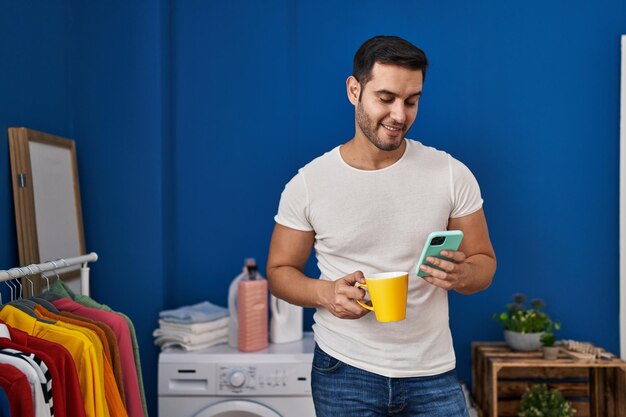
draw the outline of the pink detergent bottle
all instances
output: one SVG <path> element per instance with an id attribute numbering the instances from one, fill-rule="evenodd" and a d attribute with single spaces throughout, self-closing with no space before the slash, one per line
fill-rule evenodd
<path id="1" fill-rule="evenodd" d="M 258 272 L 258 268 L 254 259 L 249 259 L 246 263 L 246 274 L 238 283 L 238 307 L 238 335 L 237 346 L 239 351 L 246 352 L 251 352 L 261 350 L 268 347 L 268 291 L 267 282 Z"/>

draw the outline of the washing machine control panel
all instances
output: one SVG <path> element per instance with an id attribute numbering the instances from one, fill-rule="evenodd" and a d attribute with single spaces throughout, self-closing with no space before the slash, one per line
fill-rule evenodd
<path id="1" fill-rule="evenodd" d="M 310 376 L 311 368 L 310 364 L 282 364 L 272 363 L 270 364 L 221 364 L 217 367 L 218 393 L 222 394 L 265 395 L 310 394 Z"/>

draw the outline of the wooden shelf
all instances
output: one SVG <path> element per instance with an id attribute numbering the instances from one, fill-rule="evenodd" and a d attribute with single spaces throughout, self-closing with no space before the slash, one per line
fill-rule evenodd
<path id="1" fill-rule="evenodd" d="M 517 417 L 521 395 L 532 385 L 543 383 L 560 390 L 565 397 L 571 401 L 577 417 L 626 417 L 626 362 L 616 359 L 600 359 L 592 361 L 581 361 L 562 354 L 555 360 L 544 360 L 541 351 L 529 352 L 514 352 L 502 342 L 473 342 L 472 347 L 472 392 L 482 417 Z"/>

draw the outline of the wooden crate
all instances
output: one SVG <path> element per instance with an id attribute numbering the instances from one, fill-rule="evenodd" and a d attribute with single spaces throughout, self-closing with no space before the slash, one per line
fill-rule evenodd
<path id="1" fill-rule="evenodd" d="M 555 360 L 544 360 L 540 351 L 532 352 L 513 352 L 504 343 L 494 342 L 473 342 L 472 347 L 472 392 L 481 417 L 517 417 L 521 395 L 531 386 L 535 384 L 544 383 L 551 387 L 559 389 L 566 399 L 571 401 L 577 417 L 626 417 L 626 363 L 618 359 L 585 362 L 562 356 Z"/>

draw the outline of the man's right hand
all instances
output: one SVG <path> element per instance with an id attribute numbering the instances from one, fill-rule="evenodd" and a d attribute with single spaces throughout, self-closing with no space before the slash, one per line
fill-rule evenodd
<path id="1" fill-rule="evenodd" d="M 292 304 L 312 308 L 327 308 L 334 316 L 344 319 L 358 319 L 370 311 L 357 304 L 355 300 L 361 300 L 365 295 L 364 291 L 354 286 L 355 282 L 366 283 L 362 271 L 357 271 L 335 281 L 331 281 L 307 277 L 303 272 L 315 241 L 315 231 L 302 231 L 283 226 L 277 223 L 273 232 L 267 264 L 267 276 L 271 291 L 273 295 Z"/>
<path id="2" fill-rule="evenodd" d="M 335 316 L 344 319 L 357 319 L 363 316 L 370 311 L 360 306 L 355 300 L 362 300 L 365 294 L 363 290 L 354 286 L 357 281 L 365 285 L 364 275 L 360 270 L 334 281 L 322 281 L 325 285 L 322 304 L 327 309 Z"/>

